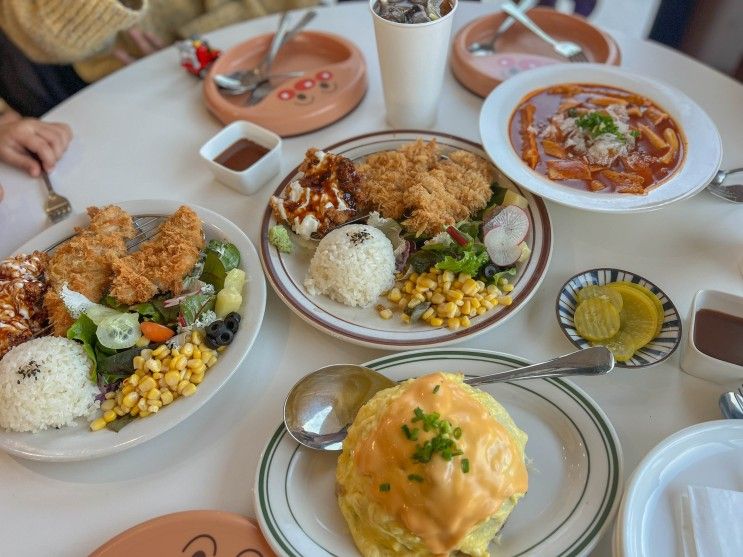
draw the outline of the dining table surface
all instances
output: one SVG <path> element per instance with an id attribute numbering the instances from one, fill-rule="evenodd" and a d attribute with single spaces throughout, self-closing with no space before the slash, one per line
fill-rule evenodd
<path id="1" fill-rule="evenodd" d="M 0 453 L 0 553 L 13 556 L 38 555 L 75 556 L 87 554 L 123 530 L 155 516 L 191 509 L 217 509 L 255 517 L 253 490 L 260 453 L 282 419 L 284 398 L 293 384 L 307 372 L 332 363 L 361 363 L 385 354 L 381 351 L 340 341 L 307 325 L 270 292 L 259 337 L 235 374 L 206 405 L 172 429 L 150 441 L 115 455 L 82 462 L 37 462 Z M 369 86 L 362 103 L 342 120 L 315 132 L 284 139 L 281 172 L 256 194 L 246 197 L 216 182 L 198 153 L 200 146 L 223 127 L 204 106 L 201 82 L 181 69 L 175 47 L 166 48 L 90 86 L 52 110 L 44 120 L 68 122 L 75 134 L 69 149 L 50 177 L 56 189 L 70 200 L 74 210 L 137 199 L 172 199 L 214 210 L 238 225 L 257 247 L 261 221 L 270 195 L 285 175 L 299 163 L 308 147 L 323 147 L 360 134 L 388 129 L 372 23 L 367 2 L 353 2 L 321 9 L 311 28 L 340 34 L 357 44 L 366 58 Z M 553 251 L 546 277 L 533 298 L 510 320 L 456 346 L 492 350 L 540 361 L 574 350 L 558 327 L 554 303 L 564 281 L 581 270 L 612 266 L 639 274 L 661 287 L 674 302 L 686 325 L 694 292 L 706 288 L 743 295 L 743 208 L 704 192 L 652 212 L 618 215 L 592 213 L 547 202 L 553 228 Z M 724 387 L 682 372 L 678 351 L 662 363 L 643 369 L 617 369 L 607 376 L 574 379 L 608 415 L 622 443 L 625 482 L 644 456 L 666 436 L 693 424 L 720 418 L 718 399 Z M 724 147 L 723 168 L 743 164 L 743 85 L 670 48 L 612 30 L 612 20 L 593 20 L 612 34 L 621 48 L 621 66 L 679 88 L 698 103 L 718 126 Z M 50 225 L 44 213 L 45 190 L 41 181 L 0 165 L 0 181 L 6 192 L 0 207 L 0 256 L 6 256 Z M 434 129 L 479 142 L 478 119 L 483 100 L 460 85 L 447 68 Z M 212 45 L 223 50 L 276 27 L 275 15 L 224 28 L 206 36 Z M 495 9 L 492 4 L 463 2 L 454 17 L 454 30 Z M 610 529 L 591 554 L 611 555 Z"/>

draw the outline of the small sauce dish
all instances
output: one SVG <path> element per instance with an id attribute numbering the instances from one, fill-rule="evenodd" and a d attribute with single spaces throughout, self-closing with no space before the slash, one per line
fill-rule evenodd
<path id="1" fill-rule="evenodd" d="M 739 386 L 743 381 L 743 365 L 735 364 L 735 360 L 739 361 L 741 351 L 743 351 L 743 297 L 715 290 L 699 290 L 694 297 L 689 316 L 688 338 L 682 346 L 681 367 L 685 373 L 731 387 Z"/>
<path id="2" fill-rule="evenodd" d="M 277 134 L 250 122 L 238 120 L 225 127 L 200 148 L 199 154 L 206 162 L 218 181 L 239 192 L 248 195 L 254 194 L 280 171 L 282 140 Z"/>

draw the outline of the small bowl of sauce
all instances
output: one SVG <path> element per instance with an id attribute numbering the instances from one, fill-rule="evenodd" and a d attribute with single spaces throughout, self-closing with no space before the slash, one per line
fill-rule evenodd
<path id="1" fill-rule="evenodd" d="M 255 193 L 280 171 L 281 138 L 271 131 L 246 121 L 236 121 L 223 129 L 200 148 L 200 154 L 209 166 L 218 181 L 242 193 L 249 195 Z"/>
<path id="2" fill-rule="evenodd" d="M 682 348 L 681 367 L 687 373 L 725 385 L 743 383 L 743 297 L 723 292 L 711 290 L 699 290 L 695 296 L 690 313 L 690 323 L 688 340 Z"/>

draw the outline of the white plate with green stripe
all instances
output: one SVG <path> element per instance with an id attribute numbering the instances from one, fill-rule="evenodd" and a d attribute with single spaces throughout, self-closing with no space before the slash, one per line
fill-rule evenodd
<path id="1" fill-rule="evenodd" d="M 529 436 L 526 452 L 529 459 L 529 491 L 513 512 L 502 532 L 499 543 L 490 545 L 493 556 L 578 556 L 588 554 L 611 524 L 622 492 L 622 458 L 620 445 L 613 427 L 604 413 L 586 393 L 568 381 L 557 379 L 543 379 L 490 385 L 483 388 L 503 404 L 517 423 Z M 354 556 L 359 555 L 337 505 L 335 495 L 335 469 L 338 453 L 324 453 L 303 448 L 290 438 L 282 425 L 275 432 L 263 453 L 257 474 L 255 492 L 259 523 L 267 540 L 278 555 L 294 557 Z M 365 364 L 396 380 L 442 370 L 476 376 L 528 364 L 523 358 L 493 352 L 458 349 L 429 349 L 384 357 Z"/>

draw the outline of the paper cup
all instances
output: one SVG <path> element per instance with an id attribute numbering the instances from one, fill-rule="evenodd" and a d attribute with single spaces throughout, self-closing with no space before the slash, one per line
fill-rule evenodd
<path id="1" fill-rule="evenodd" d="M 373 17 L 377 47 L 381 71 L 388 123 L 394 128 L 431 128 L 434 124 L 447 61 L 453 17 L 459 0 L 453 0 L 453 9 L 442 18 L 428 23 L 412 24 L 403 24 L 385 20 L 374 11 L 375 0 L 370 0 L 369 7 Z"/>

